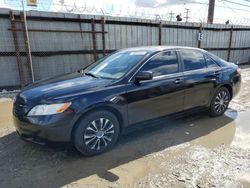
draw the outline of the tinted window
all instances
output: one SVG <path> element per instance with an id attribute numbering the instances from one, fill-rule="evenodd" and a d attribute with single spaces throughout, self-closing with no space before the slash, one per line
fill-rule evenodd
<path id="1" fill-rule="evenodd" d="M 214 67 L 218 67 L 218 65 L 213 61 L 215 60 L 213 60 L 209 57 L 205 56 L 206 63 L 208 68 Z"/>
<path id="2" fill-rule="evenodd" d="M 217 62 L 219 63 L 219 65 L 223 66 L 227 66 L 229 62 L 226 61 L 213 54 L 209 52 L 206 52 L 209 56 Z"/>
<path id="3" fill-rule="evenodd" d="M 201 52 L 193 50 L 182 50 L 180 51 L 184 65 L 185 72 L 186 71 L 195 70 L 205 68 L 206 66 L 204 56 Z"/>
<path id="4" fill-rule="evenodd" d="M 167 51 L 169 52 L 164 52 L 157 55 L 152 58 L 143 66 L 141 70 L 144 71 L 152 71 L 154 77 L 157 76 L 165 75 L 175 73 L 177 73 L 179 69 L 178 68 L 178 59 L 175 51 Z"/>

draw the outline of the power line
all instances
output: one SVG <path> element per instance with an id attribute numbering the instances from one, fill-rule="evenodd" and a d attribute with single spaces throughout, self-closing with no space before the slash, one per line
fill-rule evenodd
<path id="1" fill-rule="evenodd" d="M 208 7 L 208 3 L 195 1 L 188 1 L 191 3 L 196 4 L 207 5 Z M 249 10 L 238 8 L 234 8 L 234 10 L 238 10 L 248 12 L 250 12 Z M 217 7 L 224 8 L 229 9 L 229 8 L 224 6 L 218 5 L 215 6 Z M 221 1 L 225 1 L 227 0 L 223 0 Z M 249 1 L 250 3 L 250 0 Z"/>
<path id="2" fill-rule="evenodd" d="M 244 4 L 236 2 L 235 2 L 228 0 L 223 0 L 223 1 L 234 4 L 239 5 L 246 7 L 250 7 L 249 5 Z"/>
<path id="3" fill-rule="evenodd" d="M 229 8 L 230 9 L 232 9 L 230 10 L 236 14 L 236 15 L 241 16 L 241 15 L 237 13 L 234 9 L 229 6 L 223 1 L 223 4 Z M 247 23 L 250 21 L 246 18 L 241 17 L 243 18 L 241 19 L 247 19 L 248 20 Z M 240 21 L 241 23 L 243 22 L 241 21 Z"/>
<path id="4" fill-rule="evenodd" d="M 193 15 L 192 13 L 192 17 L 196 17 L 202 10 L 205 6 L 203 5 L 199 7 L 198 10 L 199 11 L 196 11 Z M 207 7 L 207 6 L 206 5 L 206 7 Z"/>
<path id="5" fill-rule="evenodd" d="M 229 6 L 223 1 L 222 1 L 225 6 L 227 7 L 233 12 L 238 15 L 239 15 L 234 9 Z"/>

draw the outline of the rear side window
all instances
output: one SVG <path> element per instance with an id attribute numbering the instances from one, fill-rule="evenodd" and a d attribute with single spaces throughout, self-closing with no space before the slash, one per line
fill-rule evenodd
<path id="1" fill-rule="evenodd" d="M 222 66 L 227 66 L 229 62 L 226 61 L 217 56 L 212 53 L 208 52 L 206 52 L 209 56 L 210 57 L 216 61 L 216 63 L 217 61 L 219 65 Z"/>
<path id="2" fill-rule="evenodd" d="M 195 50 L 180 50 L 180 54 L 181 54 L 184 65 L 184 69 L 185 71 L 196 70 L 206 68 L 206 65 L 203 53 L 200 52 Z"/>
<path id="3" fill-rule="evenodd" d="M 205 60 L 208 68 L 218 67 L 217 63 L 213 62 L 215 61 L 210 58 L 211 57 L 205 56 Z"/>
<path id="4" fill-rule="evenodd" d="M 152 71 L 154 77 L 164 75 L 171 74 L 179 72 L 178 60 L 177 55 L 175 51 L 166 51 L 168 52 L 163 52 L 153 57 L 142 67 L 141 71 Z"/>

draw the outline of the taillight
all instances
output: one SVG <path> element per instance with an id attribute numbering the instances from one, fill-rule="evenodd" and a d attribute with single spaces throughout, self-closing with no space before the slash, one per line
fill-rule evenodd
<path id="1" fill-rule="evenodd" d="M 236 73 L 237 71 L 237 75 L 241 75 L 241 69 L 239 68 L 237 68 Z"/>

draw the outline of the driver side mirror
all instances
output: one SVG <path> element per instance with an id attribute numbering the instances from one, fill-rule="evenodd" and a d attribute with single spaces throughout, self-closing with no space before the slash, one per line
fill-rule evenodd
<path id="1" fill-rule="evenodd" d="M 141 71 L 137 73 L 135 77 L 135 82 L 139 83 L 140 81 L 147 80 L 152 80 L 153 76 L 153 73 L 150 71 Z"/>

